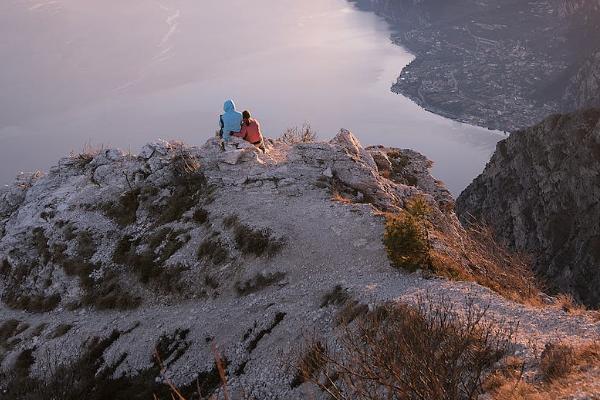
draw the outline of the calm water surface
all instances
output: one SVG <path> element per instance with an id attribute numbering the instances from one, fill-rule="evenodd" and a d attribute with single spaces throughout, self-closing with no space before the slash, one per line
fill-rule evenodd
<path id="1" fill-rule="evenodd" d="M 267 136 L 277 136 L 286 128 L 308 121 L 322 138 L 332 137 L 343 127 L 355 132 L 364 144 L 377 144 L 416 149 L 435 161 L 434 174 L 458 194 L 483 168 L 501 135 L 487 130 L 457 123 L 424 111 L 408 99 L 390 92 L 390 86 L 413 56 L 390 42 L 388 25 L 377 16 L 356 10 L 343 0 L 1 0 L 0 7 L 0 184 L 9 183 L 18 171 L 45 170 L 64 154 L 82 149 L 86 144 L 115 146 L 135 152 L 145 143 L 159 138 L 178 139 L 198 146 L 214 133 L 224 98 L 233 98 L 241 108 L 249 108 L 261 122 Z"/>

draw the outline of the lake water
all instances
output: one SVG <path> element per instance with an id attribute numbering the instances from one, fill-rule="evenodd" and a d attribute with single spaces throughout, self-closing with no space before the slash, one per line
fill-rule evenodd
<path id="1" fill-rule="evenodd" d="M 81 150 L 86 144 L 112 146 L 135 152 L 145 143 L 157 139 L 179 139 L 198 146 L 214 133 L 224 99 L 233 98 L 242 109 L 250 109 L 261 122 L 267 136 L 276 137 L 288 127 L 309 122 L 322 139 L 334 136 L 342 127 L 353 131 L 365 145 L 376 144 L 415 149 L 435 161 L 434 175 L 445 182 L 456 195 L 482 170 L 501 134 L 455 122 L 427 112 L 405 98 L 390 91 L 390 86 L 413 56 L 391 43 L 389 26 L 375 15 L 357 10 L 343 0 L 4 0 L 0 1 L 0 184 L 9 183 L 18 171 L 45 170 L 68 152 Z"/>

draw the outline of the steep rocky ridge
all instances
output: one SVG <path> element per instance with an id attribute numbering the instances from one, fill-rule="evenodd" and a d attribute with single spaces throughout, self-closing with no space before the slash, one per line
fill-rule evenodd
<path id="1" fill-rule="evenodd" d="M 571 293 L 590 306 L 600 307 L 600 166 L 600 109 L 591 109 L 570 114 L 551 116 L 538 125 L 512 134 L 509 138 L 499 143 L 495 153 L 483 172 L 459 197 L 457 203 L 458 215 L 466 222 L 472 217 L 484 220 L 494 228 L 497 234 L 514 248 L 531 253 L 534 257 L 537 270 L 542 274 L 557 288 Z"/>
<path id="2" fill-rule="evenodd" d="M 354 1 L 361 9 L 373 11 L 388 19 L 397 30 L 392 39 L 416 54 L 416 59 L 402 71 L 392 90 L 407 96 L 425 108 L 453 119 L 500 130 L 511 131 L 537 123 L 547 115 L 597 105 L 594 88 L 598 81 L 594 69 L 597 64 L 593 55 L 599 51 L 597 40 L 600 35 L 600 5 L 596 0 L 586 1 L 555 0 L 543 1 L 486 0 L 482 1 L 466 0 L 358 0 Z"/>
<path id="3" fill-rule="evenodd" d="M 47 174 L 23 175 L 13 186 L 0 190 L 1 205 L 0 267 L 0 321 L 18 321 L 15 337 L 0 346 L 3 370 L 11 370 L 24 352 L 33 358 L 32 374 L 43 377 L 52 365 L 77 358 L 90 337 L 109 338 L 101 355 L 107 364 L 116 365 L 114 374 L 142 374 L 151 367 L 154 347 L 169 348 L 166 375 L 179 386 L 214 376 L 213 345 L 226 361 L 230 390 L 243 389 L 256 399 L 311 398 L 310 387 L 292 385 L 294 374 L 288 367 L 294 351 L 306 335 L 335 336 L 337 307 L 323 304 L 323 297 L 339 285 L 362 307 L 371 308 L 385 301 L 412 302 L 420 295 L 440 296 L 460 308 L 470 304 L 489 309 L 489 317 L 521 325 L 514 339 L 520 354 L 531 359 L 537 351 L 531 343 L 546 343 L 559 337 L 573 344 L 596 339 L 600 325 L 583 316 L 573 316 L 553 307 L 534 307 L 518 304 L 472 282 L 447 281 L 418 272 L 410 274 L 391 267 L 382 240 L 386 212 L 397 213 L 412 197 L 422 197 L 430 207 L 438 239 L 433 238 L 432 247 L 443 250 L 448 244 L 441 237 L 461 238 L 464 232 L 453 212 L 453 201 L 445 187 L 428 173 L 432 162 L 414 151 L 379 147 L 363 148 L 353 135 L 344 130 L 330 142 L 303 143 L 290 146 L 275 140 L 264 154 L 242 141 L 222 153 L 216 140 L 209 140 L 203 147 L 188 147 L 178 143 L 155 143 L 145 146 L 137 156 L 111 150 L 66 157 Z"/>

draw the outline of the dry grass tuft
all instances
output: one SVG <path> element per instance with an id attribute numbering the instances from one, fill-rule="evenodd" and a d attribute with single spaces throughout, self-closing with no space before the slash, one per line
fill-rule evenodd
<path id="1" fill-rule="evenodd" d="M 206 238 L 200 245 L 198 249 L 197 254 L 198 259 L 207 259 L 211 261 L 214 265 L 219 265 L 227 261 L 230 257 L 229 252 L 225 246 L 220 239 L 212 238 Z"/>
<path id="2" fill-rule="evenodd" d="M 68 324 L 60 324 L 50 333 L 49 338 L 49 339 L 53 339 L 61 337 L 68 333 L 73 327 L 72 325 Z"/>
<path id="3" fill-rule="evenodd" d="M 245 296 L 265 289 L 280 282 L 285 278 L 286 274 L 282 272 L 275 272 L 273 273 L 261 273 L 257 274 L 252 278 L 244 282 L 237 282 L 235 286 L 237 293 L 241 296 Z"/>
<path id="4" fill-rule="evenodd" d="M 194 211 L 192 219 L 199 224 L 205 224 L 209 222 L 209 214 L 206 210 L 202 208 L 199 208 Z"/>
<path id="5" fill-rule="evenodd" d="M 291 128 L 288 128 L 277 140 L 289 145 L 292 145 L 300 143 L 310 143 L 315 141 L 317 137 L 316 132 L 312 130 L 311 125 L 305 122 L 301 127 L 296 126 Z"/>
<path id="6" fill-rule="evenodd" d="M 471 224 L 465 231 L 452 234 L 448 234 L 436 231 L 433 235 L 442 246 L 434 246 L 431 253 L 433 270 L 438 274 L 455 279 L 474 281 L 489 288 L 510 300 L 532 305 L 539 306 L 543 304 L 540 295 L 540 287 L 527 256 L 511 251 L 496 241 L 492 231 L 489 227 L 479 224 Z"/>
<path id="7" fill-rule="evenodd" d="M 237 215 L 230 215 L 223 220 L 223 224 L 225 228 L 233 230 L 234 238 L 236 244 L 236 248 L 242 253 L 246 255 L 253 255 L 257 257 L 265 256 L 270 257 L 274 256 L 280 251 L 284 244 L 284 240 L 273 237 L 273 233 L 269 228 L 259 229 L 254 229 L 242 223 Z"/>
<path id="8" fill-rule="evenodd" d="M 361 303 L 353 299 L 349 299 L 343 303 L 343 307 L 338 310 L 335 320 L 336 324 L 341 325 L 347 325 L 353 322 L 355 319 L 368 313 L 369 309 L 368 305 Z"/>
<path id="9" fill-rule="evenodd" d="M 596 322 L 600 322 L 600 310 L 590 310 L 583 304 L 577 302 L 571 294 L 567 294 L 561 293 L 555 297 L 555 301 L 554 306 L 559 309 L 564 311 L 570 314 L 570 315 L 581 316 L 588 318 Z"/>
<path id="10" fill-rule="evenodd" d="M 346 303 L 350 298 L 350 296 L 347 289 L 345 289 L 340 285 L 336 285 L 332 290 L 323 295 L 320 306 L 320 308 L 324 308 L 330 305 L 342 305 Z"/>
<path id="11" fill-rule="evenodd" d="M 572 347 L 561 343 L 549 343 L 546 346 L 540 357 L 540 371 L 543 377 L 546 381 L 551 382 L 557 379 L 562 378 L 569 374 L 574 364 L 574 351 Z"/>
<path id="12" fill-rule="evenodd" d="M 331 199 L 332 201 L 337 202 L 344 204 L 353 204 L 353 200 L 344 194 L 344 193 L 334 189 L 332 189 L 332 194 Z"/>
<path id="13" fill-rule="evenodd" d="M 87 166 L 92 160 L 104 150 L 104 145 L 94 146 L 87 142 L 79 153 L 72 150 L 69 157 L 72 163 L 80 168 Z"/>
<path id="14" fill-rule="evenodd" d="M 596 394 L 600 392 L 600 345 L 597 341 L 593 343 L 577 346 L 573 346 L 563 343 L 548 343 L 539 360 L 539 368 L 534 375 L 524 378 L 524 361 L 515 357 L 509 358 L 494 373 L 487 377 L 484 385 L 487 394 L 491 400 L 535 400 L 558 399 L 587 398 L 589 394 Z"/>

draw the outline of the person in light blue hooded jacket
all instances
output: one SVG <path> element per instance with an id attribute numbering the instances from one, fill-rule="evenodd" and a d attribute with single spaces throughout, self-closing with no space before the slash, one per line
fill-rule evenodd
<path id="1" fill-rule="evenodd" d="M 232 133 L 239 133 L 241 129 L 241 126 L 243 118 L 242 113 L 238 112 L 235 107 L 235 103 L 231 100 L 227 100 L 224 104 L 224 109 L 225 113 L 220 117 L 220 121 L 222 132 L 222 137 L 225 142 L 229 141 Z"/>

